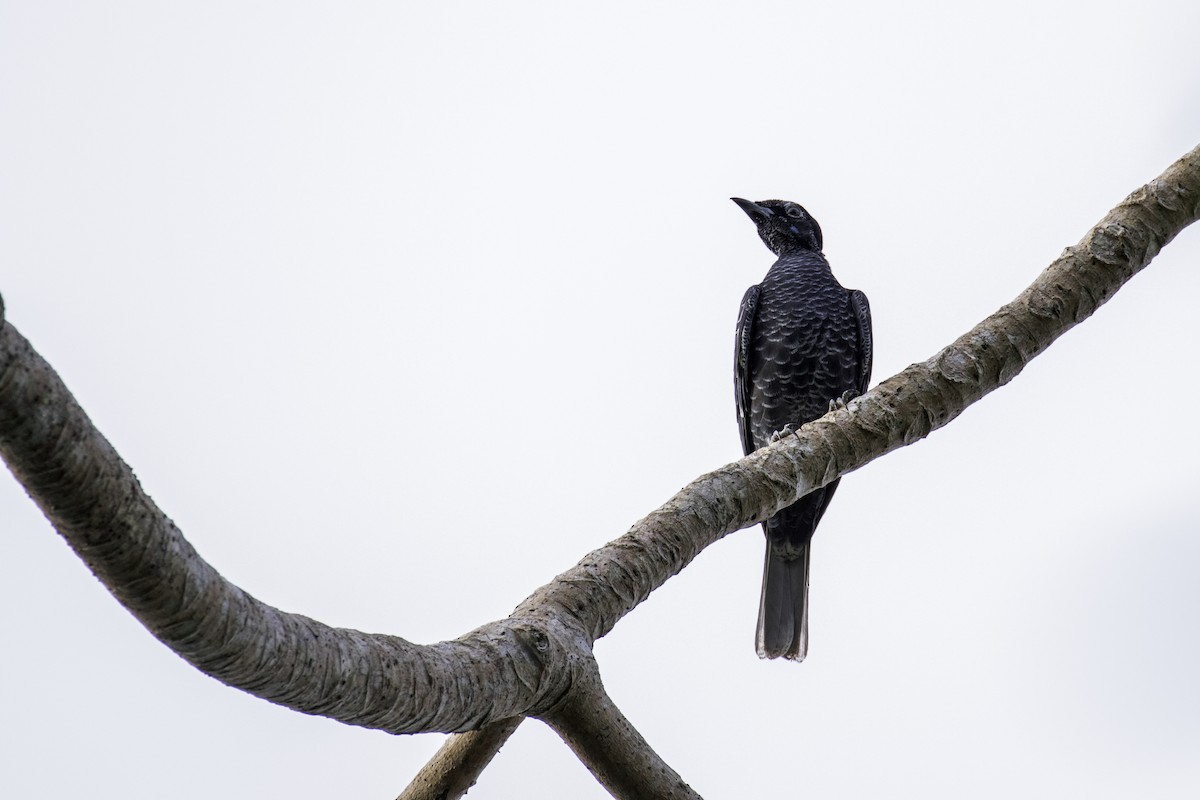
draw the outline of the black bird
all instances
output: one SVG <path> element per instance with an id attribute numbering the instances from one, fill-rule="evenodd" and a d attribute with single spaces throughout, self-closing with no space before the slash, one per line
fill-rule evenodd
<path id="1" fill-rule="evenodd" d="M 835 403 L 847 401 L 867 390 L 872 366 L 871 318 L 867 298 L 861 291 L 844 289 L 836 280 L 822 251 L 822 232 L 816 221 L 798 204 L 776 199 L 757 203 L 731 197 L 756 224 L 761 239 L 779 257 L 760 284 L 749 288 L 741 302 L 735 340 L 735 396 L 744 453 L 748 454 L 805 423 L 823 416 Z M 837 487 L 837 480 L 783 509 L 763 523 L 767 545 L 755 647 L 760 657 L 804 660 L 808 646 L 807 604 L 811 538 Z"/>

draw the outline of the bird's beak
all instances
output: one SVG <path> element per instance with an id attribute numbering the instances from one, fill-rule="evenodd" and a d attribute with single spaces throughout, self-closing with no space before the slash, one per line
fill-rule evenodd
<path id="1" fill-rule="evenodd" d="M 760 221 L 768 218 L 774 215 L 770 209 L 759 205 L 751 201 L 736 197 L 732 197 L 731 200 L 741 207 L 756 224 Z"/>

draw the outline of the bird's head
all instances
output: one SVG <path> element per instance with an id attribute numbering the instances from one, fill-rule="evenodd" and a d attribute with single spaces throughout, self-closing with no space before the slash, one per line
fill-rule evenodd
<path id="1" fill-rule="evenodd" d="M 801 205 L 792 202 L 779 200 L 765 200 L 757 203 L 734 197 L 733 201 L 739 205 L 756 224 L 759 235 L 768 248 L 778 255 L 801 250 L 821 252 L 823 244 L 822 232 L 819 225 Z"/>

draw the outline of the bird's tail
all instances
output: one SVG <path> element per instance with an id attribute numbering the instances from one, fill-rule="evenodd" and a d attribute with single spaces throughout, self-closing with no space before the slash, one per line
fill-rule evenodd
<path id="1" fill-rule="evenodd" d="M 768 541 L 767 545 L 756 639 L 756 649 L 760 658 L 774 658 L 783 657 L 799 662 L 806 657 L 808 645 L 808 611 L 807 604 L 811 542 L 805 543 L 799 553 L 789 559 Z"/>

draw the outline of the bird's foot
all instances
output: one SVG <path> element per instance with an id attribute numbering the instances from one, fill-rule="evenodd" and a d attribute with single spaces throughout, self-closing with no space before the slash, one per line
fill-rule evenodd
<path id="1" fill-rule="evenodd" d="M 792 424 L 787 424 L 781 429 L 773 433 L 770 437 L 770 443 L 775 443 L 787 436 L 798 436 L 795 429 Z"/>
<path id="2" fill-rule="evenodd" d="M 857 396 L 857 392 L 851 389 L 846 391 L 840 396 L 830 400 L 828 409 L 830 413 L 837 410 L 845 409 L 849 401 L 853 399 Z"/>

